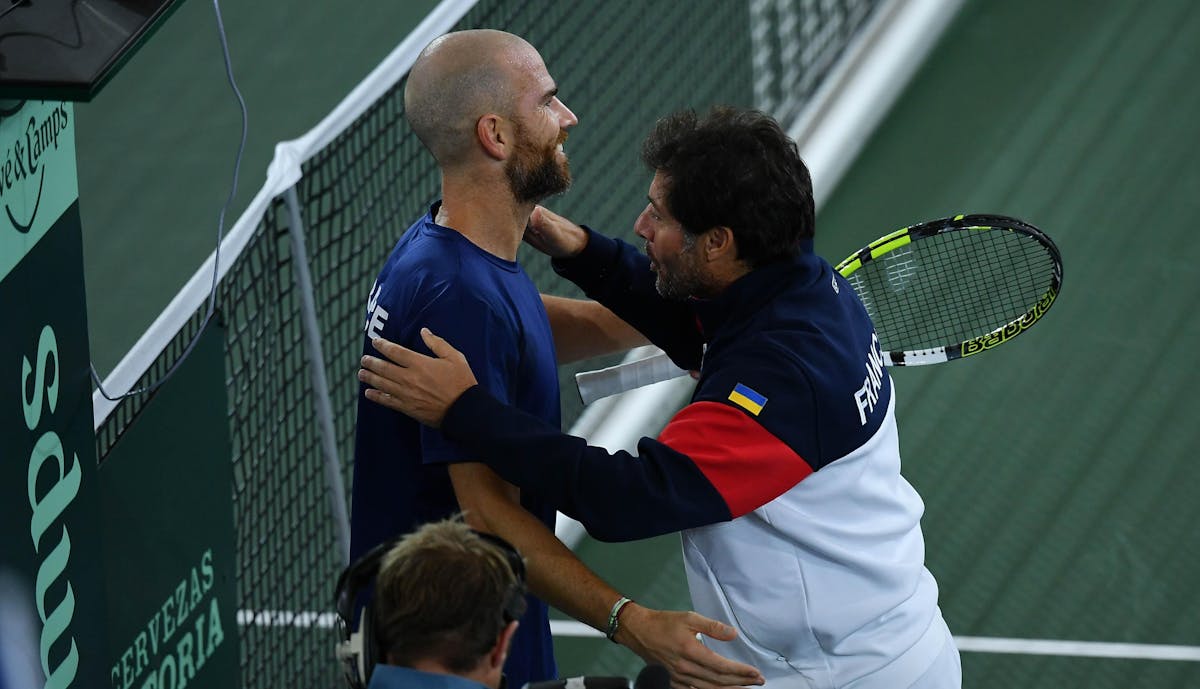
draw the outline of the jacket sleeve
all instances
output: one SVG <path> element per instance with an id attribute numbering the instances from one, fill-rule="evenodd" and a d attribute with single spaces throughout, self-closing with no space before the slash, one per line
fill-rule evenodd
<path id="1" fill-rule="evenodd" d="M 469 389 L 451 406 L 443 422 L 442 432 L 493 468 L 503 478 L 552 502 L 559 510 L 581 522 L 592 536 L 603 541 L 634 540 L 734 519 L 770 501 L 813 472 L 807 463 L 743 412 L 731 406 L 705 401 L 686 406 L 665 428 L 659 440 L 644 438 L 638 443 L 637 454 L 589 446 L 583 439 L 564 434 L 537 418 L 498 402 L 479 386 Z"/>
<path id="2" fill-rule="evenodd" d="M 568 259 L 556 259 L 551 263 L 557 273 L 580 287 L 587 296 L 603 304 L 665 351 L 679 367 L 691 370 L 699 370 L 703 351 L 703 338 L 692 310 L 685 302 L 663 299 L 655 287 L 655 275 L 650 269 L 649 259 L 629 243 L 599 234 L 585 227 L 589 237 L 587 246 L 578 256 Z"/>

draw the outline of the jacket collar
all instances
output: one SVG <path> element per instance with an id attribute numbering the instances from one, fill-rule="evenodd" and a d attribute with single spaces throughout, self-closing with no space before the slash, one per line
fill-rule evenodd
<path id="1" fill-rule="evenodd" d="M 756 313 L 785 287 L 798 282 L 806 284 L 819 277 L 822 270 L 821 261 L 813 252 L 813 240 L 802 240 L 799 252 L 794 256 L 757 268 L 738 279 L 719 295 L 711 299 L 689 299 L 705 340 L 710 341 L 725 326 L 746 320 Z"/>

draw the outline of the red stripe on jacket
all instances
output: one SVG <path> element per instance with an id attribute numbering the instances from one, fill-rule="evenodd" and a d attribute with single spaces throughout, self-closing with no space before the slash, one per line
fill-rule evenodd
<path id="1" fill-rule="evenodd" d="M 725 501 L 733 518 L 739 517 L 769 502 L 793 487 L 813 471 L 810 465 L 785 443 L 770 433 L 745 412 L 731 406 L 717 402 L 703 401 L 687 405 L 665 427 L 658 440 L 672 449 L 688 456 L 717 490 Z"/>

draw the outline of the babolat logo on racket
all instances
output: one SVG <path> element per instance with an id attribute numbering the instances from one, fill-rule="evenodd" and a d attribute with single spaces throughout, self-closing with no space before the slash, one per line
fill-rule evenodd
<path id="1" fill-rule="evenodd" d="M 3 122 L 1 146 L 4 158 L 0 161 L 0 199 L 3 203 L 6 215 L 13 229 L 22 234 L 29 233 L 40 209 L 45 185 L 47 155 L 59 149 L 59 135 L 67 129 L 70 120 L 65 102 L 43 107 L 26 107 Z"/>
<path id="2" fill-rule="evenodd" d="M 1048 292 L 1027 312 L 1019 319 L 1009 323 L 988 334 L 961 343 L 961 356 L 966 357 L 995 347 L 1017 336 L 1040 320 L 1056 299 L 1058 290 L 1056 286 L 1052 286 Z"/>

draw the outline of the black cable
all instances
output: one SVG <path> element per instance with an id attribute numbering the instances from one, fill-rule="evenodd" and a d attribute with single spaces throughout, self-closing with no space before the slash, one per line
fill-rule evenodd
<path id="1" fill-rule="evenodd" d="M 238 184 L 240 167 L 246 143 L 248 127 L 248 113 L 244 99 L 236 83 L 233 72 L 227 38 L 219 5 L 219 0 L 213 0 L 213 4 L 228 82 L 238 102 L 241 115 L 241 135 L 235 159 L 230 191 L 219 213 L 216 247 L 214 252 L 213 271 L 207 309 L 202 323 L 180 356 L 160 378 L 148 385 L 112 397 L 104 388 L 95 367 L 94 363 L 90 364 L 91 376 L 96 387 L 104 398 L 111 401 L 116 401 L 139 394 L 154 392 L 166 382 L 189 356 L 215 313 L 216 292 L 219 277 L 220 251 L 226 214 L 236 195 Z"/>
<path id="2" fill-rule="evenodd" d="M 26 5 L 30 4 L 30 0 L 12 0 L 11 6 L 8 8 L 0 12 L 0 18 L 2 18 L 17 8 Z"/>
<path id="3" fill-rule="evenodd" d="M 19 31 L 0 34 L 0 41 L 15 37 L 30 37 L 43 39 L 64 47 L 74 50 L 80 49 L 83 45 L 82 29 L 78 14 L 78 8 L 79 0 L 73 0 L 71 4 L 71 15 L 76 36 L 75 44 L 71 44 L 45 33 L 29 31 Z M 31 0 L 15 0 L 11 6 L 0 13 L 0 19 L 19 7 L 31 5 Z"/>

